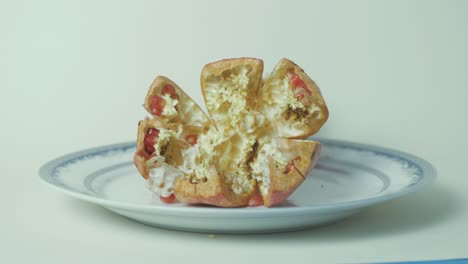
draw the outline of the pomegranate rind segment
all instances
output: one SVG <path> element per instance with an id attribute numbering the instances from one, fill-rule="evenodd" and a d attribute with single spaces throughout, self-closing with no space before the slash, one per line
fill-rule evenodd
<path id="1" fill-rule="evenodd" d="M 255 58 L 236 58 L 232 59 L 227 59 L 206 64 L 202 70 L 200 79 L 202 92 L 207 109 L 211 117 L 218 127 L 229 126 L 232 124 L 232 119 L 240 118 L 241 112 L 247 112 L 253 109 L 255 105 L 258 90 L 262 82 L 263 66 L 263 61 Z"/>
<path id="2" fill-rule="evenodd" d="M 200 182 L 196 184 L 190 182 L 190 180 L 185 178 L 180 177 L 176 181 L 174 190 L 177 200 L 190 204 L 206 204 L 221 207 L 239 207 L 246 206 L 249 201 L 249 197 L 245 197 L 237 195 L 230 190 L 224 183 L 214 167 L 210 171 L 210 175 L 207 175 L 207 182 Z"/>
<path id="3" fill-rule="evenodd" d="M 273 129 L 272 134 L 281 137 L 303 139 L 319 131 L 327 120 L 329 114 L 327 106 L 318 87 L 312 79 L 305 73 L 303 69 L 290 60 L 282 58 L 265 81 L 264 85 L 259 89 L 257 99 L 256 110 L 266 115 L 269 119 Z M 310 92 L 309 99 L 313 104 L 305 106 L 298 102 L 299 100 L 293 96 L 293 87 L 289 80 L 289 76 L 296 74 L 306 84 L 307 88 Z"/>
<path id="4" fill-rule="evenodd" d="M 175 123 L 185 125 L 189 125 L 201 127 L 205 130 L 214 125 L 206 114 L 202 110 L 198 104 L 190 97 L 174 82 L 168 78 L 163 76 L 157 76 L 152 83 L 145 98 L 144 108 L 151 114 L 151 106 L 153 96 L 159 96 L 163 98 L 167 98 L 162 93 L 163 87 L 169 84 L 174 88 L 178 99 L 169 98 L 175 105 L 175 111 L 178 113 L 168 117 L 163 115 L 160 116 L 152 114 L 153 117 L 158 120 L 165 123 Z"/>
<path id="5" fill-rule="evenodd" d="M 287 173 L 283 168 L 277 169 L 276 162 L 272 157 L 269 157 L 269 170 L 270 174 L 269 177 L 270 185 L 268 191 L 265 193 L 261 193 L 265 206 L 270 207 L 280 203 L 287 199 L 302 183 L 304 181 L 315 164 L 320 154 L 321 146 L 319 142 L 304 140 L 284 139 L 280 139 L 281 142 L 279 151 L 286 156 L 289 156 L 291 160 L 296 157 L 300 157 L 300 160 L 294 162 L 294 168 Z"/>

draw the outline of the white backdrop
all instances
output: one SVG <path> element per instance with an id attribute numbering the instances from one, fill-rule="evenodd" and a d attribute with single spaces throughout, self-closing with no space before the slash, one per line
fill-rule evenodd
<path id="1" fill-rule="evenodd" d="M 1 187 L 0 263 L 17 262 L 48 261 L 52 263 L 92 260 L 111 260 L 116 263 L 159 261 L 174 263 L 204 259 L 208 262 L 240 263 L 253 259 L 283 264 L 285 255 L 297 263 L 358 262 L 467 257 L 468 231 L 467 174 L 466 170 L 468 142 L 468 86 L 468 1 L 124 1 L 45 1 L 9 1 L 0 3 L 0 86 L 2 182 Z M 250 236 L 217 236 L 213 240 L 204 235 L 161 230 L 137 224 L 102 209 L 54 192 L 38 181 L 37 170 L 40 165 L 57 156 L 80 149 L 135 139 L 137 122 L 146 115 L 141 105 L 149 85 L 157 74 L 167 75 L 182 87 L 198 102 L 202 103 L 199 82 L 200 69 L 208 62 L 225 58 L 244 56 L 258 57 L 264 60 L 267 73 L 281 57 L 290 58 L 305 69 L 321 88 L 330 110 L 330 118 L 318 136 L 374 144 L 397 149 L 421 156 L 434 164 L 440 173 L 436 184 L 423 192 L 374 207 L 342 223 L 317 230 L 285 234 Z"/>

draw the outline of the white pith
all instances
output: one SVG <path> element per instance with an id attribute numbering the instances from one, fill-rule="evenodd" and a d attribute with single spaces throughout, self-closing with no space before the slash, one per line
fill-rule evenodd
<path id="1" fill-rule="evenodd" d="M 207 107 L 211 114 L 214 120 L 219 125 L 223 125 L 224 121 L 236 122 L 239 117 L 239 113 L 246 109 L 246 105 L 247 91 L 249 83 L 249 79 L 248 74 L 251 69 L 249 65 L 240 65 L 224 73 L 220 76 L 211 76 L 210 78 L 206 78 L 205 83 L 206 88 L 205 91 L 205 98 Z M 226 116 L 232 117 L 226 120 Z M 235 125 L 232 122 L 231 125 Z"/>
<path id="2" fill-rule="evenodd" d="M 168 144 L 171 138 L 176 136 L 176 133 L 173 131 L 167 129 L 161 128 L 157 129 L 159 130 L 158 138 L 154 145 L 155 151 L 158 154 L 158 156 L 164 146 Z"/>
<path id="3" fill-rule="evenodd" d="M 154 167 L 150 171 L 150 176 L 147 181 L 147 185 L 148 189 L 154 193 L 163 197 L 168 197 L 173 193 L 174 189 L 174 185 L 177 178 L 181 176 L 181 172 L 177 169 L 170 165 L 165 162 L 165 158 L 161 156 L 157 156 L 150 159 Z"/>
<path id="4" fill-rule="evenodd" d="M 173 99 L 171 98 L 169 94 L 165 94 L 161 97 L 165 100 L 165 104 L 163 109 L 162 114 L 165 117 L 172 118 L 178 115 L 177 111 L 175 107 L 177 105 L 178 101 L 179 100 Z"/>
<path id="5" fill-rule="evenodd" d="M 280 171 L 284 171 L 287 165 L 287 160 L 279 150 L 279 145 L 276 140 L 272 140 L 266 143 L 260 148 L 256 157 L 250 164 L 252 171 L 252 177 L 257 181 L 259 188 L 260 192 L 264 195 L 269 192 L 270 186 L 270 171 L 269 162 L 271 157 L 275 162 L 276 169 Z"/>

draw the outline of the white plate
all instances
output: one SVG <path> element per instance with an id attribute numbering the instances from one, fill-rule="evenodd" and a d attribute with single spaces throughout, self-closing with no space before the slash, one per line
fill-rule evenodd
<path id="1" fill-rule="evenodd" d="M 369 206 L 408 194 L 434 181 L 436 172 L 431 164 L 415 156 L 397 151 L 373 146 L 334 140 L 318 139 L 323 145 L 322 153 L 316 166 L 302 185 L 287 201 L 276 207 L 219 208 L 208 206 L 190 206 L 181 203 L 167 205 L 154 198 L 145 187 L 145 182 L 133 165 L 132 158 L 135 148 L 135 143 L 125 143 L 94 148 L 66 155 L 48 162 L 39 169 L 41 179 L 56 189 L 74 197 L 103 206 L 117 213 L 139 222 L 159 227 L 188 231 L 216 233 L 256 233 L 288 231 L 305 229 L 333 223 L 356 213 Z"/>

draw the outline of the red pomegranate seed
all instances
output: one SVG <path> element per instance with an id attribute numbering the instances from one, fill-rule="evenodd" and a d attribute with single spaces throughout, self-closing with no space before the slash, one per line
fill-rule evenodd
<path id="1" fill-rule="evenodd" d="M 155 143 L 156 142 L 154 137 L 145 136 L 144 141 L 144 145 L 147 146 L 153 146 Z"/>
<path id="2" fill-rule="evenodd" d="M 312 92 L 308 88 L 304 81 L 299 77 L 299 75 L 292 73 L 293 74 L 289 77 L 290 81 L 291 88 L 293 92 L 296 99 L 304 105 L 309 107 L 312 103 L 312 97 L 311 99 Z"/>
<path id="3" fill-rule="evenodd" d="M 158 136 L 159 134 L 159 130 L 155 128 L 149 128 L 147 132 L 147 135 L 152 136 Z"/>
<path id="4" fill-rule="evenodd" d="M 197 143 L 198 137 L 196 134 L 191 134 L 186 136 L 186 141 L 191 145 L 195 145 Z"/>
<path id="5" fill-rule="evenodd" d="M 290 78 L 290 83 L 293 89 L 299 87 L 301 87 L 307 89 L 307 86 L 303 80 L 297 74 L 293 74 Z"/>
<path id="6" fill-rule="evenodd" d="M 174 203 L 176 199 L 176 198 L 174 194 L 169 194 L 171 195 L 167 197 L 161 196 L 160 195 L 160 200 L 165 203 L 169 203 L 167 204 Z"/>
<path id="7" fill-rule="evenodd" d="M 159 134 L 159 130 L 155 128 L 149 128 L 146 133 L 144 139 L 144 143 L 145 151 L 148 155 L 152 155 L 153 154 L 155 150 L 154 145 Z"/>
<path id="8" fill-rule="evenodd" d="M 166 103 L 164 99 L 156 95 L 152 97 L 150 111 L 153 115 L 161 116 L 162 113 Z"/>
<path id="9" fill-rule="evenodd" d="M 155 150 L 154 146 L 145 146 L 145 151 L 148 155 L 152 155 L 155 151 Z"/>
<path id="10" fill-rule="evenodd" d="M 163 95 L 167 94 L 173 99 L 178 99 L 178 96 L 176 92 L 174 87 L 172 85 L 168 84 L 167 84 L 163 86 L 161 93 Z"/>

